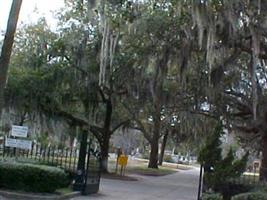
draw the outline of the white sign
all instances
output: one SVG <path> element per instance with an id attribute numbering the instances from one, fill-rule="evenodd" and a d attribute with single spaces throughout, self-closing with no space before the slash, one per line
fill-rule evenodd
<path id="1" fill-rule="evenodd" d="M 12 125 L 12 130 L 11 135 L 17 137 L 22 137 L 26 138 L 27 137 L 28 127 L 26 126 L 20 126 Z"/>
<path id="2" fill-rule="evenodd" d="M 5 146 L 16 148 L 31 150 L 32 146 L 32 141 L 28 140 L 16 139 L 10 138 L 6 138 L 5 142 Z"/>
<path id="3" fill-rule="evenodd" d="M 15 147 L 13 148 L 17 147 L 16 144 L 16 142 L 17 144 L 16 139 L 8 138 L 6 138 L 5 142 L 5 146 L 11 147 Z"/>

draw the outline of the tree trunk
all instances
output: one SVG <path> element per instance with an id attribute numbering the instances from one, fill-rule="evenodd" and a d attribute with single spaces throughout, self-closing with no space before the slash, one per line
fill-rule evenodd
<path id="1" fill-rule="evenodd" d="M 108 161 L 109 145 L 111 134 L 112 134 L 110 130 L 112 114 L 112 103 L 110 98 L 105 101 L 106 105 L 106 113 L 104 125 L 103 142 L 101 145 L 102 164 L 102 172 L 107 173 L 108 173 Z"/>
<path id="2" fill-rule="evenodd" d="M 80 170 L 84 170 L 85 168 L 85 161 L 87 150 L 87 144 L 88 132 L 84 130 L 83 130 L 81 139 L 80 146 L 79 156 L 78 165 L 77 169 Z"/>
<path id="3" fill-rule="evenodd" d="M 157 170 L 158 166 L 158 140 L 153 140 L 150 145 L 151 146 L 151 150 L 149 158 L 149 161 L 148 168 L 156 168 Z"/>
<path id="4" fill-rule="evenodd" d="M 154 126 L 152 141 L 150 142 L 151 150 L 149 160 L 148 168 L 158 168 L 158 146 L 159 142 L 160 128 L 161 123 L 160 118 L 161 117 L 158 117 L 155 119 Z"/>
<path id="5" fill-rule="evenodd" d="M 81 191 L 83 186 L 84 181 L 85 169 L 85 165 L 87 150 L 87 142 L 88 134 L 87 130 L 82 130 L 82 135 L 80 144 L 80 148 L 78 162 L 77 168 L 78 174 L 75 179 L 75 184 L 74 182 L 73 189 L 76 191 Z"/>
<path id="6" fill-rule="evenodd" d="M 267 182 L 267 134 L 265 134 L 265 136 L 263 138 L 263 145 L 262 143 L 263 147 L 262 154 L 262 159 L 260 173 L 260 181 L 265 182 Z"/>
<path id="7" fill-rule="evenodd" d="M 169 55 L 169 48 L 166 48 L 162 57 L 159 61 L 156 67 L 154 78 L 151 85 L 151 92 L 154 110 L 153 115 L 153 122 L 154 120 L 153 128 L 153 132 L 152 141 L 150 141 L 151 149 L 148 167 L 151 168 L 158 168 L 158 146 L 161 127 L 161 114 L 163 95 L 163 89 L 164 79 L 166 75 L 167 71 L 167 66 Z"/>
<path id="8" fill-rule="evenodd" d="M 4 89 L 6 85 L 8 68 L 9 63 L 13 45 L 15 32 L 16 31 L 17 23 L 21 6 L 22 2 L 22 0 L 13 0 L 13 1 L 9 15 L 9 17 L 5 36 L 2 48 L 0 60 L 0 113 L 1 113 L 4 106 Z"/>
<path id="9" fill-rule="evenodd" d="M 161 149 L 159 159 L 159 165 L 162 165 L 164 156 L 164 153 L 168 137 L 168 131 L 166 131 L 165 135 L 164 133 L 163 141 L 161 147 Z"/>
<path id="10" fill-rule="evenodd" d="M 77 135 L 76 134 L 77 130 L 76 129 L 76 125 L 74 123 L 70 123 L 69 126 L 69 131 L 70 129 L 69 136 L 69 145 L 72 149 L 73 147 L 75 138 Z"/>
<path id="11" fill-rule="evenodd" d="M 109 142 L 110 138 L 104 138 L 103 144 L 101 146 L 101 168 L 103 173 L 108 173 L 108 164 L 109 148 Z"/>

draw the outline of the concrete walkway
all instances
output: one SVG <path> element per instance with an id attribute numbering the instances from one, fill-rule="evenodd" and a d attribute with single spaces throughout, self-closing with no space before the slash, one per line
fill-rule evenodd
<path id="1" fill-rule="evenodd" d="M 94 195 L 77 197 L 72 199 L 73 200 L 123 200 L 197 200 L 198 183 L 199 169 L 193 169 L 191 170 L 180 171 L 170 175 L 157 177 L 145 176 L 137 176 L 139 179 L 139 181 L 125 181 L 106 179 L 101 179 L 100 190 L 98 194 Z"/>

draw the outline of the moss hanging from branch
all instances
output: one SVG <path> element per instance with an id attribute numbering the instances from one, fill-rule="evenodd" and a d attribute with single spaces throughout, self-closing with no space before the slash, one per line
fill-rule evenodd
<path id="1" fill-rule="evenodd" d="M 253 119 L 256 120 L 257 118 L 257 106 L 258 102 L 257 89 L 257 73 L 256 75 L 257 66 L 259 62 L 260 47 L 260 43 L 259 38 L 257 34 L 254 30 L 255 29 L 251 28 L 252 43 L 251 44 L 252 48 L 251 59 L 251 71 L 250 69 L 251 75 L 252 89 L 252 93 L 253 111 Z"/>
<path id="2" fill-rule="evenodd" d="M 101 4 L 101 13 L 100 11 L 101 16 L 102 36 L 101 48 L 100 57 L 100 65 L 99 80 L 99 84 L 101 87 L 104 86 L 109 86 L 110 84 L 110 77 L 107 81 L 107 76 L 111 76 L 113 69 L 114 55 L 116 50 L 116 46 L 117 46 L 120 33 L 115 30 L 110 19 L 106 10 L 106 5 L 105 1 L 102 1 Z"/>
<path id="3" fill-rule="evenodd" d="M 103 21 L 104 22 L 103 27 L 102 38 L 101 47 L 100 60 L 100 64 L 99 81 L 99 85 L 101 86 L 105 85 L 105 81 L 106 71 L 108 59 L 109 43 L 110 31 L 110 27 L 108 22 L 107 22 L 105 18 Z"/>
<path id="4" fill-rule="evenodd" d="M 203 3 L 199 3 L 201 2 L 197 3 L 193 3 L 192 10 L 193 27 L 194 26 L 196 26 L 198 30 L 198 44 L 201 49 L 202 47 L 202 46 L 204 34 L 206 22 L 206 11 L 205 11 Z"/>
<path id="5" fill-rule="evenodd" d="M 206 60 L 208 64 L 209 68 L 209 72 L 211 75 L 212 67 L 215 63 L 216 52 L 215 49 L 215 28 L 214 26 L 210 26 L 208 30 L 207 45 L 206 56 Z M 210 78 L 209 81 L 210 83 Z"/>

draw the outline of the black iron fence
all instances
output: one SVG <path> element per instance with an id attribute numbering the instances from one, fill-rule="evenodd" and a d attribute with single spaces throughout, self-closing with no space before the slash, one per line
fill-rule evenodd
<path id="1" fill-rule="evenodd" d="M 259 173 L 255 171 L 251 172 L 246 172 L 242 174 L 239 178 L 232 179 L 231 182 L 235 183 L 236 184 L 250 185 L 255 186 L 266 185 L 266 183 L 262 182 L 259 177 Z"/>
<path id="2" fill-rule="evenodd" d="M 35 146 L 34 144 L 31 150 L 25 150 L 16 148 L 0 146 L 0 156 L 4 159 L 8 159 L 13 158 L 19 160 L 17 161 L 26 162 L 33 162 L 59 167 L 69 171 L 75 172 L 77 170 L 77 166 L 79 153 L 79 148 L 62 148 L 50 146 L 40 145 L 36 144 Z M 90 158 L 93 159 L 93 157 Z M 91 155 L 86 155 L 89 156 Z"/>
<path id="3" fill-rule="evenodd" d="M 263 186 L 267 186 L 266 182 L 260 181 L 259 171 L 259 167 L 255 168 L 252 168 L 254 169 L 245 172 L 239 177 L 228 180 L 228 183 L 230 183 L 234 185 L 241 185 L 251 187 L 251 188 L 256 187 Z M 207 192 L 208 189 L 203 178 L 205 173 L 204 171 L 204 167 L 200 165 L 199 185 L 198 192 L 198 200 L 201 200 L 202 194 L 202 193 Z"/>
<path id="4" fill-rule="evenodd" d="M 62 148 L 54 146 L 47 146 L 38 144 L 34 144 L 30 150 L 25 150 L 17 148 L 11 147 L 0 146 L 0 160 L 13 160 L 17 162 L 22 162 L 36 164 L 42 164 L 46 165 L 59 167 L 70 173 L 73 177 L 74 182 L 73 189 L 81 192 L 85 195 L 98 192 L 99 188 L 101 168 L 100 152 L 92 148 L 92 139 L 89 143 L 85 142 L 84 148 Z"/>

